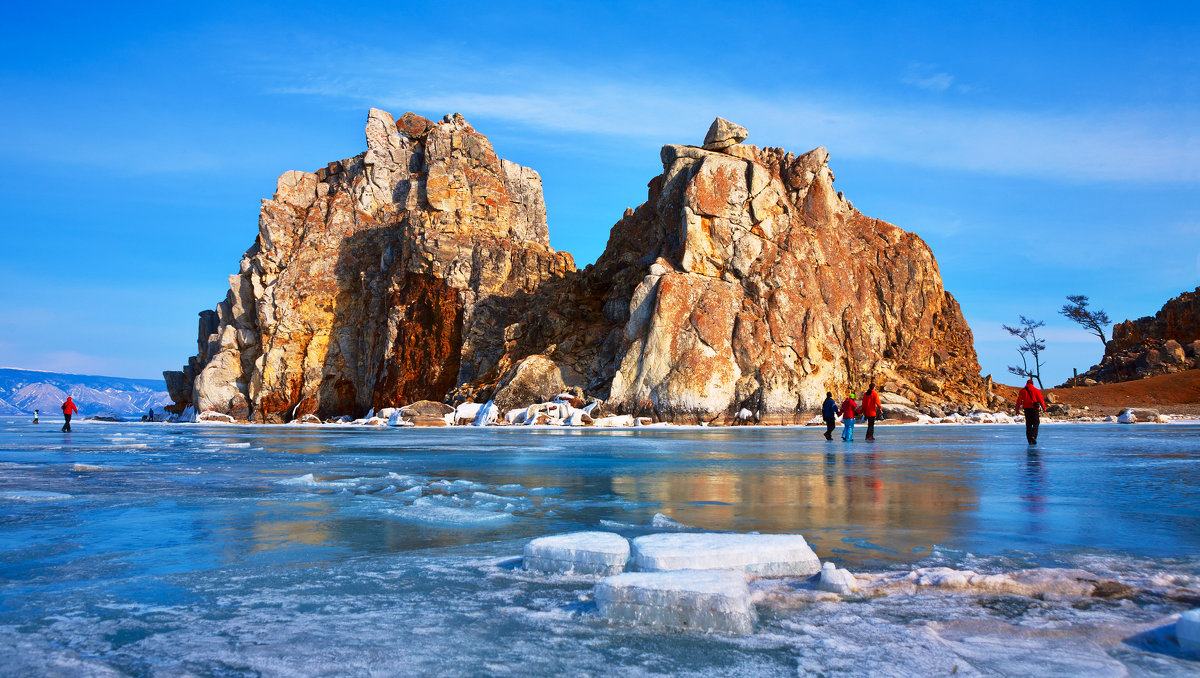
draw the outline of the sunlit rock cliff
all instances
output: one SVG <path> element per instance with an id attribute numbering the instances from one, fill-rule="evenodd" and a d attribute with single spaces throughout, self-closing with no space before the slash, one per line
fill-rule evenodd
<path id="1" fill-rule="evenodd" d="M 859 212 L 835 190 L 825 148 L 800 155 L 742 144 L 747 130 L 718 118 L 702 146 L 663 146 L 663 174 L 650 180 L 648 200 L 616 223 L 600 260 L 578 271 L 569 255 L 550 249 L 540 177 L 534 171 L 498 158 L 487 140 L 456 114 L 436 124 L 409 112 L 398 119 L 372 108 L 367 125 L 367 152 L 312 173 L 286 172 L 274 197 L 262 203 L 258 238 L 243 258 L 226 300 L 200 317 L 199 352 L 182 371 L 165 373 L 176 406 L 223 412 L 243 420 L 279 422 L 311 414 L 324 418 L 428 399 L 494 399 L 503 407 L 522 407 L 558 388 L 578 388 L 610 410 L 682 422 L 724 422 L 744 408 L 766 423 L 807 419 L 829 391 L 862 390 L 870 379 L 920 404 L 979 404 L 987 399 L 969 330 L 953 297 L 944 290 L 933 254 L 919 237 Z"/>

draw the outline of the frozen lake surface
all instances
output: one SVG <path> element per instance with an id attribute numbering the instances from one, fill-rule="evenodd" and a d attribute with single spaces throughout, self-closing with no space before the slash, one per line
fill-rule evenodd
<path id="1" fill-rule="evenodd" d="M 22 418 L 0 418 L 0 675 L 807 675 L 1197 675 L 1200 664 L 1181 653 L 1171 625 L 1180 612 L 1200 606 L 1200 425 L 1044 425 L 1037 448 L 1027 446 L 1019 426 L 883 427 L 875 444 L 826 442 L 821 429 L 587 430 L 285 428 L 79 422 L 68 435 L 49 417 L 35 428 Z M 1119 600 L 940 589 L 857 599 L 801 595 L 802 582 L 777 581 L 757 590 L 758 618 L 752 635 L 701 634 L 613 624 L 596 616 L 592 577 L 539 575 L 521 570 L 519 558 L 529 538 L 578 530 L 607 530 L 631 537 L 687 529 L 803 534 L 820 558 L 859 573 L 901 573 L 934 566 L 999 575 L 1036 567 L 1077 568 L 1135 587 L 1134 596 Z"/>

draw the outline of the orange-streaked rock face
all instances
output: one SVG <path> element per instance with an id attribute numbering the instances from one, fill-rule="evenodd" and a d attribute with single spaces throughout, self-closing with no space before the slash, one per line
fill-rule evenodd
<path id="1" fill-rule="evenodd" d="M 614 225 L 607 248 L 595 265 L 577 271 L 569 255 L 550 249 L 539 175 L 496 156 L 488 141 L 457 115 L 435 124 L 410 112 L 396 121 L 373 108 L 367 126 L 368 151 L 313 173 L 285 172 L 274 200 L 264 201 L 258 240 L 245 257 L 225 303 L 201 318 L 200 352 L 181 373 L 167 375 L 177 402 L 263 421 L 286 421 L 310 412 L 325 417 L 448 397 L 489 398 L 526 370 L 528 360 L 554 363 L 613 411 L 684 422 L 727 422 L 742 407 L 775 424 L 808 419 L 827 392 L 863 391 L 869 381 L 923 404 L 980 404 L 988 400 L 968 328 L 953 297 L 944 290 L 933 254 L 919 237 L 859 212 L 835 190 L 825 148 L 799 155 L 737 143 L 747 132 L 730 122 L 717 150 L 671 145 L 662 147 L 663 174 L 649 181 L 648 200 Z"/>

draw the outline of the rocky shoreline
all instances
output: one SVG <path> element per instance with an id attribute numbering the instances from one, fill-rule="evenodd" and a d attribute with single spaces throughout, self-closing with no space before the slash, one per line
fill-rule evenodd
<path id="1" fill-rule="evenodd" d="M 492 403 L 463 403 L 456 407 L 433 401 L 422 401 L 400 408 L 385 408 L 356 419 L 348 415 L 323 420 L 311 414 L 280 425 L 303 426 L 414 427 L 528 427 L 540 429 L 569 428 L 593 428 L 597 429 L 663 427 L 698 429 L 728 427 L 722 423 L 680 424 L 624 414 L 608 414 L 600 402 L 584 403 L 570 393 L 550 401 L 500 413 Z M 1024 424 L 1024 416 L 1000 410 L 958 408 L 946 413 L 937 408 L 937 417 L 903 406 L 885 406 L 885 417 L 878 420 L 875 425 L 935 425 Z M 1091 414 L 1086 407 L 1081 409 L 1052 405 L 1041 418 L 1042 423 L 1076 423 L 1159 424 L 1200 421 L 1200 415 L 1162 413 L 1152 408 L 1128 408 L 1117 414 Z M 209 411 L 198 413 L 190 409 L 171 418 L 170 423 L 215 423 L 239 425 L 259 425 L 239 421 L 224 413 Z M 790 424 L 772 424 L 756 421 L 752 414 L 745 410 L 730 426 L 825 426 L 820 416 Z"/>

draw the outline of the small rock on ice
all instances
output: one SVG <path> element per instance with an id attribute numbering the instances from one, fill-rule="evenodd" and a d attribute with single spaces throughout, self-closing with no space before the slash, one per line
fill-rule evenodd
<path id="1" fill-rule="evenodd" d="M 844 596 L 849 595 L 858 588 L 856 579 L 849 571 L 843 568 L 838 568 L 831 562 L 824 562 L 816 585 L 816 589 L 837 593 Z"/>
<path id="2" fill-rule="evenodd" d="M 660 534 L 638 537 L 632 541 L 632 562 L 635 569 L 642 571 L 737 569 L 760 576 L 808 576 L 820 571 L 820 561 L 801 535 L 693 533 L 689 534 Z"/>
<path id="3" fill-rule="evenodd" d="M 686 571 L 626 573 L 604 578 L 595 586 L 595 600 L 599 614 L 607 619 L 641 624 L 744 634 L 752 633 L 755 617 L 745 576 L 742 572 L 726 570 Z"/>
<path id="4" fill-rule="evenodd" d="M 623 571 L 630 552 L 629 542 L 623 537 L 609 532 L 586 531 L 538 538 L 531 541 L 524 547 L 524 566 L 526 570 L 548 573 L 612 575 Z"/>
<path id="5" fill-rule="evenodd" d="M 1195 609 L 1183 613 L 1176 624 L 1176 635 L 1180 645 L 1184 650 L 1194 654 L 1200 655 L 1200 609 Z"/>

